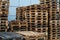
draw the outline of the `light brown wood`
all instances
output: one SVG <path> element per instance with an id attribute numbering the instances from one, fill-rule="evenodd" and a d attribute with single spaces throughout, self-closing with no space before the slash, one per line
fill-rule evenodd
<path id="1" fill-rule="evenodd" d="M 4 32 L 2 31 L 7 32 L 8 26 L 8 18 L 9 6 L 9 1 L 3 0 L 4 1 L 0 0 L 0 10 L 1 8 L 0 13 L 0 32 Z"/>
<path id="2" fill-rule="evenodd" d="M 13 19 L 10 23 L 10 26 L 11 32 L 22 31 L 28 31 L 28 26 L 26 21 L 14 20 Z"/>
<path id="3" fill-rule="evenodd" d="M 47 40 L 48 38 L 48 37 L 45 33 L 41 33 L 30 31 L 20 31 L 15 33 L 22 35 L 23 35 L 24 39 L 27 40 L 36 40 L 40 39 L 41 40 L 42 37 L 44 40 Z"/>

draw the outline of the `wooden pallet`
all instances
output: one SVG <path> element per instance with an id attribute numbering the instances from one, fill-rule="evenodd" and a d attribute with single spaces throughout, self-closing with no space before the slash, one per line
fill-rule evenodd
<path id="1" fill-rule="evenodd" d="M 1 11 L 0 9 L 1 14 L 0 12 L 0 19 L 1 17 L 0 22 L 1 20 L 0 27 L 0 31 L 5 31 L 6 32 L 8 28 L 8 13 L 9 5 L 9 1 L 4 1 L 0 0 L 0 4 L 1 6 L 0 7 Z M 6 6 L 6 4 L 7 4 L 7 5 Z"/>
<path id="2" fill-rule="evenodd" d="M 50 34 L 51 34 L 50 37 L 51 40 L 57 40 L 57 37 L 59 40 L 60 35 L 59 37 L 60 30 L 59 32 L 60 26 L 60 20 L 51 20 L 50 23 L 50 31 L 51 29 Z M 57 35 L 57 36 L 56 37 L 56 35 Z"/>
<path id="3" fill-rule="evenodd" d="M 31 31 L 38 31 L 35 29 L 39 29 L 38 28 L 38 23 L 40 28 L 41 26 L 44 27 L 42 25 L 45 25 L 45 27 L 48 27 L 48 18 L 47 7 L 46 9 L 47 5 L 41 4 L 42 5 L 34 4 L 36 5 L 32 5 L 24 7 L 20 7 L 16 9 L 17 13 L 16 11 L 17 16 L 19 16 L 21 17 L 17 17 L 16 16 L 17 20 L 21 20 L 18 18 L 22 18 L 24 20 L 22 15 L 26 16 L 25 17 L 26 22 L 27 20 L 28 26 L 28 30 Z M 18 10 L 19 10 L 19 11 L 18 12 Z M 19 12 L 20 11 L 22 12 Z M 19 14 L 20 14 L 21 15 L 19 15 Z M 46 24 L 44 24 L 44 23 L 45 23 Z M 41 25 L 40 25 L 40 24 L 41 24 Z M 37 27 L 37 28 L 36 28 L 36 27 Z"/>
<path id="4" fill-rule="evenodd" d="M 15 20 L 17 21 L 14 20 L 10 22 L 10 28 L 12 32 L 19 31 L 28 31 L 28 29 L 27 22 L 23 21 Z"/>

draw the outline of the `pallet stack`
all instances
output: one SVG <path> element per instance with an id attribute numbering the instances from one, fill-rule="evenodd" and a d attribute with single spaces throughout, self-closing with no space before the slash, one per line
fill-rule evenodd
<path id="1" fill-rule="evenodd" d="M 50 33 L 51 36 L 51 38 L 50 36 L 51 40 L 55 39 L 53 40 L 60 40 L 60 20 L 54 20 L 50 21 L 51 32 L 50 30 L 51 34 Z"/>
<path id="2" fill-rule="evenodd" d="M 20 7 L 20 9 L 19 10 L 22 11 L 20 13 L 16 13 L 17 15 L 21 15 L 21 14 L 23 15 L 22 17 L 19 16 L 19 17 L 15 17 L 18 18 L 18 20 L 20 20 L 19 17 L 22 18 L 23 20 L 26 20 L 28 24 L 28 31 L 37 31 L 37 32 L 45 32 L 48 33 L 48 40 L 58 40 L 58 38 L 55 38 L 60 36 L 55 36 L 58 35 L 58 32 L 56 33 L 57 29 L 56 29 L 56 25 L 57 23 L 56 22 L 60 22 L 58 20 L 60 20 L 60 0 L 57 1 L 57 0 L 40 0 L 40 4 L 35 4 L 35 5 L 25 6 L 25 7 L 23 7 L 24 8 Z M 54 26 L 53 30 L 52 30 L 52 28 Z M 55 33 L 55 35 L 51 35 Z M 22 8 L 23 10 L 21 10 L 21 8 Z M 18 11 L 17 9 L 16 11 Z M 55 22 L 55 24 L 53 22 Z M 54 25 L 51 24 L 54 24 Z M 57 27 L 58 27 L 58 24 Z M 56 21 L 55 21 L 56 20 Z M 54 25 L 55 25 L 55 26 Z M 53 31 L 53 32 L 52 32 Z"/>
<path id="3" fill-rule="evenodd" d="M 27 21 L 23 20 L 24 21 L 20 21 L 20 31 L 28 31 L 28 26 Z"/>
<path id="4" fill-rule="evenodd" d="M 41 4 L 45 4 L 49 6 L 47 8 L 48 9 L 48 40 L 59 40 L 57 38 L 53 38 L 53 35 L 52 35 L 54 32 L 50 32 L 53 31 L 52 28 L 53 27 L 52 25 L 52 23 L 50 23 L 50 21 L 54 21 L 54 20 L 60 20 L 60 12 L 59 11 L 60 10 L 59 8 L 58 5 L 60 5 L 59 2 L 60 0 L 40 0 L 41 1 Z M 54 29 L 56 29 L 56 26 L 54 26 Z M 55 31 L 55 35 L 57 35 Z M 56 23 L 55 23 L 56 24 Z M 56 30 L 55 30 L 56 31 Z"/>
<path id="5" fill-rule="evenodd" d="M 37 5 L 29 5 L 31 6 L 27 6 L 25 12 L 25 19 L 26 19 L 28 23 L 28 27 L 29 31 L 37 31 L 35 30 L 36 26 L 36 20 L 37 22 L 36 17 L 37 16 L 36 12 L 37 14 L 36 9 Z"/>
<path id="6" fill-rule="evenodd" d="M 48 8 L 49 17 L 49 21 L 52 20 L 56 20 L 56 16 L 57 8 L 57 1 L 55 0 L 51 1 L 53 0 L 45 0 L 43 1 L 41 0 L 41 4 L 44 4 L 48 5 L 47 10 Z"/>
<path id="7" fill-rule="evenodd" d="M 40 4 L 34 4 L 35 5 L 25 6 L 25 7 L 19 7 L 16 9 L 17 12 L 16 12 L 16 17 L 17 19 L 16 20 L 20 20 L 20 21 L 25 20 L 27 24 L 28 27 L 28 31 L 36 31 L 36 32 L 40 32 L 40 33 L 46 33 L 48 37 L 48 11 L 47 11 L 47 5 L 44 4 L 41 4 L 41 5 Z M 23 19 L 21 20 L 21 19 Z M 22 29 L 22 30 L 24 30 Z M 19 19 L 20 18 L 20 19 Z M 20 25 L 21 25 L 21 24 Z"/>
<path id="8" fill-rule="evenodd" d="M 28 29 L 27 22 L 25 21 L 16 20 L 12 20 L 10 23 L 10 28 L 11 32 L 22 31 L 28 31 Z"/>
<path id="9" fill-rule="evenodd" d="M 10 25 L 10 29 L 8 29 L 12 31 L 11 32 L 19 31 L 20 29 L 20 22 L 19 24 L 20 21 L 15 20 L 17 21 L 13 20 L 11 21 L 9 27 Z"/>
<path id="10" fill-rule="evenodd" d="M 38 11 L 37 20 L 37 24 L 36 22 L 37 26 L 36 30 L 39 32 L 46 32 L 47 34 L 48 30 L 48 14 L 47 9 L 47 5 L 42 4 L 41 7 L 41 9 L 36 11 Z M 38 8 L 38 7 L 37 6 L 37 8 Z"/>
<path id="11" fill-rule="evenodd" d="M 9 10 L 8 12 L 9 8 L 9 0 L 0 0 L 0 32 L 6 32 L 8 28 L 8 14 Z"/>
<path id="12" fill-rule="evenodd" d="M 27 21 L 28 24 L 28 31 L 38 31 L 38 32 L 47 32 L 48 29 L 48 12 L 47 12 L 47 5 L 42 4 L 41 6 L 40 4 L 35 4 L 35 5 L 26 6 L 24 8 L 23 7 L 20 7 L 20 8 L 16 8 L 19 9 L 19 12 L 15 13 L 20 16 L 15 18 L 17 18 L 17 20 L 20 20 L 19 17 L 23 19 L 25 18 L 26 21 Z M 22 16 L 23 14 L 25 17 Z M 18 11 L 18 10 L 17 11 Z M 20 12 L 21 11 L 21 12 Z M 20 15 L 21 15 L 21 16 Z M 22 16 L 22 17 L 21 16 Z"/>
<path id="13" fill-rule="evenodd" d="M 21 20 L 21 21 L 25 19 L 25 17 L 24 13 L 25 7 L 19 7 L 17 8 L 16 9 L 16 20 Z"/>

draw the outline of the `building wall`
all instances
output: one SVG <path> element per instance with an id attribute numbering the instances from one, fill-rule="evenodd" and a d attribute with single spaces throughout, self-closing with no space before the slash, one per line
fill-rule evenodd
<path id="1" fill-rule="evenodd" d="M 8 18 L 9 6 L 9 0 L 0 0 L 0 32 L 3 31 L 7 31 L 8 25 Z"/>

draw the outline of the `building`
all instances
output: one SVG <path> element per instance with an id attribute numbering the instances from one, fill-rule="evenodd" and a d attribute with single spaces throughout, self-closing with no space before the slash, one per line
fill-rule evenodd
<path id="1" fill-rule="evenodd" d="M 23 40 L 23 36 L 19 34 L 12 32 L 0 32 L 0 40 Z"/>
<path id="2" fill-rule="evenodd" d="M 9 6 L 9 0 L 0 0 L 0 32 L 1 32 L 5 31 L 3 32 L 7 31 L 8 27 L 8 18 Z"/>
<path id="3" fill-rule="evenodd" d="M 8 29 L 12 32 L 21 31 L 28 31 L 28 26 L 26 21 L 14 20 L 12 20 L 9 24 L 10 29 Z"/>
<path id="4" fill-rule="evenodd" d="M 41 33 L 30 31 L 21 31 L 19 32 L 15 32 L 18 34 L 23 35 L 23 40 L 47 40 L 48 39 L 47 34 L 43 33 Z"/>

